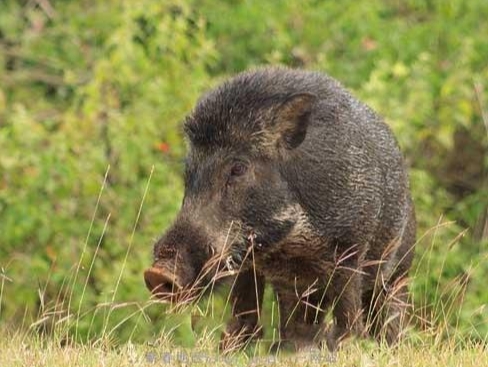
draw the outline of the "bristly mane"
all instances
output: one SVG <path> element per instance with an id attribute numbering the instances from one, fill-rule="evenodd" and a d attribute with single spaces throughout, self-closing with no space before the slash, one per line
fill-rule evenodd
<path id="1" fill-rule="evenodd" d="M 217 147 L 235 147 L 237 143 L 248 144 L 259 138 L 260 134 L 264 127 L 263 121 L 269 120 L 274 107 L 278 105 L 291 95 L 312 89 L 317 89 L 317 79 L 315 73 L 311 72 L 307 74 L 296 73 L 290 68 L 286 74 L 280 73 L 280 69 L 274 68 L 262 68 L 251 72 L 242 73 L 219 87 L 209 92 L 200 99 L 192 113 L 185 119 L 184 130 L 194 148 L 203 149 Z"/>

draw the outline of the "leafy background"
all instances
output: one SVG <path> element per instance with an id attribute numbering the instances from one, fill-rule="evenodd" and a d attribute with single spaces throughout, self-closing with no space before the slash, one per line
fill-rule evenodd
<path id="1" fill-rule="evenodd" d="M 417 253 L 411 284 L 418 330 L 441 327 L 444 333 L 458 335 L 460 339 L 484 340 L 488 338 L 488 295 L 485 282 L 488 277 L 488 62 L 488 3 L 484 0 L 373 0 L 369 1 L 147 0 L 0 0 L 0 321 L 10 328 L 25 328 L 48 334 L 60 326 L 69 336 L 89 341 L 104 335 L 115 341 L 142 341 L 161 335 L 161 330 L 171 330 L 175 342 L 190 345 L 198 340 L 194 335 L 221 327 L 226 295 L 212 297 L 194 310 L 173 314 L 161 312 L 161 306 L 149 304 L 141 273 L 151 262 L 152 244 L 176 215 L 182 195 L 182 160 L 186 149 L 180 123 L 201 93 L 237 72 L 259 65 L 278 64 L 324 71 L 338 79 L 357 96 L 380 112 L 394 131 L 407 158 L 419 223 Z M 275 311 L 273 296 L 267 291 L 266 307 L 272 316 Z"/>

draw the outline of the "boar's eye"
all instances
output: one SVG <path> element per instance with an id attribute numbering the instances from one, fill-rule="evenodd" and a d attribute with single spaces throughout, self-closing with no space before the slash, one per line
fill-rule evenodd
<path id="1" fill-rule="evenodd" d="M 247 170 L 247 166 L 243 163 L 241 162 L 238 162 L 234 163 L 231 169 L 230 174 L 231 177 L 237 177 L 241 176 L 245 174 Z"/>

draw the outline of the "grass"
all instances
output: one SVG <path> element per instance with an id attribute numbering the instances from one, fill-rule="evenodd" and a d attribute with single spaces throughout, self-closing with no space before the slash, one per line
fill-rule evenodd
<path id="1" fill-rule="evenodd" d="M 477 343 L 464 337 L 460 330 L 448 322 L 452 315 L 456 316 L 460 310 L 466 288 L 465 282 L 453 282 L 453 286 L 447 290 L 435 289 L 440 301 L 432 305 L 417 303 L 412 313 L 414 327 L 406 331 L 405 338 L 397 348 L 389 348 L 370 340 L 348 339 L 336 356 L 331 356 L 325 349 L 277 356 L 269 353 L 269 346 L 276 337 L 275 305 L 271 300 L 272 309 L 262 321 L 268 332 L 267 338 L 249 346 L 244 351 L 224 356 L 217 351 L 218 341 L 229 305 L 228 295 L 223 305 L 215 305 L 213 287 L 210 296 L 196 305 L 189 303 L 192 297 L 178 306 L 165 308 L 167 313 L 186 317 L 191 313 L 193 318 L 196 312 L 200 319 L 214 319 L 215 326 L 204 320 L 198 330 L 193 329 L 194 339 L 193 348 L 184 348 L 175 340 L 174 331 L 187 321 L 169 325 L 156 336 L 157 340 L 136 343 L 132 337 L 136 330 L 134 329 L 128 342 L 120 342 L 116 333 L 128 318 L 137 319 L 136 324 L 146 328 L 152 321 L 147 311 L 151 307 L 161 307 L 154 298 L 143 302 L 115 302 L 116 291 L 123 280 L 125 266 L 129 260 L 129 253 L 151 179 L 149 176 L 138 210 L 132 232 L 111 300 L 92 309 L 85 309 L 84 297 L 88 281 L 77 283 L 82 257 L 68 278 L 70 294 L 67 306 L 63 301 L 49 306 L 42 303 L 43 288 L 38 289 L 42 312 L 31 324 L 25 319 L 24 327 L 8 329 L 5 325 L 0 328 L 0 367 L 21 366 L 150 366 L 154 365 L 247 366 L 408 366 L 440 365 L 445 366 L 488 366 L 488 336 L 474 339 L 483 341 Z M 450 224 L 441 220 L 418 240 L 432 239 L 429 246 L 410 273 L 412 278 L 416 277 L 420 267 L 431 269 L 431 255 L 436 242 L 438 231 Z M 78 327 L 82 321 L 102 317 L 103 327 L 100 333 L 84 339 L 78 337 Z M 130 310 L 135 307 L 126 318 L 109 328 L 109 323 L 112 313 L 118 309 Z M 90 275 L 98 253 L 98 248 L 109 223 L 111 213 L 107 214 L 103 230 L 90 263 L 86 280 Z M 0 306 L 8 295 L 4 291 L 4 283 L 11 280 L 4 275 L 2 270 L 0 285 Z M 72 303 L 72 297 L 75 287 L 82 287 L 83 291 L 78 304 Z M 85 255 L 92 228 L 91 224 L 80 257 Z M 465 233 L 461 231 L 446 248 L 450 249 Z M 98 196 L 97 204 L 103 193 L 108 173 L 108 168 Z M 223 261 L 223 254 L 216 254 L 213 259 L 219 264 Z M 427 289 L 421 287 L 418 291 L 427 293 Z M 420 299 L 427 299 L 426 294 L 420 294 Z M 98 208 L 98 203 L 93 214 L 94 219 Z M 223 275 L 215 273 L 215 279 Z M 57 317 L 58 313 L 67 316 Z"/>
<path id="2" fill-rule="evenodd" d="M 251 348 L 244 352 L 228 356 L 221 356 L 212 348 L 179 349 L 167 340 L 163 339 L 153 344 L 136 344 L 128 343 L 115 347 L 101 340 L 91 345 L 62 346 L 56 338 L 45 339 L 24 333 L 3 331 L 0 335 L 0 367 L 25 366 L 73 367 L 80 366 L 151 366 L 174 365 L 216 366 L 324 366 L 328 365 L 339 366 L 459 366 L 467 367 L 472 366 L 480 367 L 488 365 L 487 345 L 467 344 L 462 347 L 449 342 L 433 343 L 422 341 L 422 335 L 408 339 L 396 349 L 379 346 L 374 343 L 354 340 L 346 343 L 334 359 L 325 351 L 305 352 L 293 355 L 276 356 L 258 352 L 258 348 Z"/>
<path id="3" fill-rule="evenodd" d="M 116 337 L 116 330 L 105 329 L 98 337 L 88 341 L 77 343 L 68 343 L 66 337 L 67 328 L 77 328 L 81 317 L 93 317 L 80 311 L 81 305 L 71 319 L 62 319 L 56 323 L 47 336 L 34 327 L 42 320 L 42 316 L 28 328 L 14 329 L 0 328 L 0 367 L 19 366 L 115 366 L 119 367 L 128 366 L 223 366 L 370 366 L 474 366 L 478 367 L 488 365 L 488 341 L 476 343 L 463 337 L 456 328 L 449 326 L 446 320 L 458 311 L 452 302 L 440 303 L 431 308 L 426 305 L 417 305 L 413 312 L 415 325 L 422 325 L 422 331 L 417 326 L 407 330 L 405 339 L 395 348 L 389 348 L 370 340 L 350 339 L 344 342 L 340 351 L 334 356 L 324 349 L 294 354 L 284 354 L 277 356 L 269 353 L 270 338 L 248 346 L 244 351 L 225 356 L 217 352 L 217 342 L 224 319 L 218 314 L 219 326 L 214 328 L 207 325 L 203 331 L 198 332 L 193 348 L 184 348 L 174 341 L 174 328 L 163 330 L 154 342 L 135 343 L 130 341 L 119 344 Z M 210 318 L 214 313 L 213 295 L 204 301 L 208 309 L 204 311 L 197 306 L 188 304 L 176 308 L 167 308 L 166 312 L 187 314 L 195 309 L 201 312 L 201 316 Z M 131 317 L 147 318 L 146 309 L 159 301 L 149 300 L 145 304 L 141 304 Z M 435 241 L 435 233 L 442 227 L 449 223 L 440 223 L 430 231 L 434 232 L 432 245 Z M 464 291 L 462 285 L 450 293 L 453 298 Z M 124 305 L 114 305 L 109 307 L 108 318 L 113 307 L 124 307 Z M 418 269 L 412 269 L 412 278 L 416 275 Z M 439 298 L 444 295 L 439 291 Z M 2 297 L 7 296 L 0 291 Z M 121 274 L 118 279 L 122 281 Z"/>

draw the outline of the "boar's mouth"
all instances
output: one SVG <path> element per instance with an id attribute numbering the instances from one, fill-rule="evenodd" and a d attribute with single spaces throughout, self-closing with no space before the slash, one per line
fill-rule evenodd
<path id="1" fill-rule="evenodd" d="M 166 301 L 173 301 L 178 293 L 184 288 L 179 284 L 174 274 L 167 273 L 164 269 L 154 266 L 144 272 L 144 277 L 147 288 L 151 291 L 152 294 L 161 300 Z"/>

